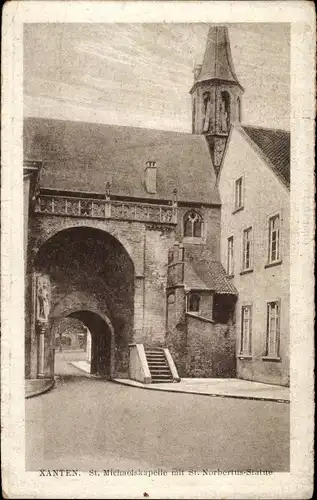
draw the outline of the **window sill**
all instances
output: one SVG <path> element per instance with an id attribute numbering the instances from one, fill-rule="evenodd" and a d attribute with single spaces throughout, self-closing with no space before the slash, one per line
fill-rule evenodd
<path id="1" fill-rule="evenodd" d="M 265 269 L 268 268 L 276 266 L 281 265 L 283 261 L 281 259 L 273 262 L 271 262 L 267 263 L 264 267 Z"/>
<path id="2" fill-rule="evenodd" d="M 243 360 L 252 360 L 252 355 L 249 355 L 245 354 L 247 355 L 240 354 L 239 356 L 238 354 L 238 359 Z"/>
<path id="3" fill-rule="evenodd" d="M 247 269 L 240 272 L 240 275 L 242 275 L 246 274 L 251 273 L 253 272 L 253 268 L 249 268 L 251 269 Z"/>
<path id="4" fill-rule="evenodd" d="M 263 355 L 262 360 L 265 361 L 280 362 L 281 360 L 281 358 L 277 356 L 264 356 Z"/>
<path id="5" fill-rule="evenodd" d="M 240 207 L 235 208 L 232 212 L 233 215 L 239 212 L 244 209 L 244 206 L 240 206 Z"/>

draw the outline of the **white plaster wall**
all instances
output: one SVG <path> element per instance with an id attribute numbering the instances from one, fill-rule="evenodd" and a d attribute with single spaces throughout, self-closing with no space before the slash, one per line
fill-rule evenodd
<path id="1" fill-rule="evenodd" d="M 222 205 L 221 222 L 221 261 L 227 269 L 227 238 L 234 236 L 234 275 L 233 282 L 239 292 L 236 313 L 237 335 L 237 356 L 240 349 L 241 317 L 241 304 L 252 302 L 252 360 L 237 360 L 238 377 L 283 385 L 288 384 L 289 342 L 289 214 L 289 192 L 254 150 L 238 130 L 233 129 L 231 138 L 226 154 L 219 181 L 219 188 Z M 280 342 L 280 362 L 263 361 L 261 357 L 265 354 L 267 301 L 281 299 Z M 264 267 L 268 260 L 268 218 L 279 211 L 281 216 L 280 253 L 283 264 L 269 268 Z M 252 225 L 253 235 L 253 273 L 240 275 L 242 268 L 242 231 Z M 234 181 L 244 175 L 244 209 L 234 214 Z"/>

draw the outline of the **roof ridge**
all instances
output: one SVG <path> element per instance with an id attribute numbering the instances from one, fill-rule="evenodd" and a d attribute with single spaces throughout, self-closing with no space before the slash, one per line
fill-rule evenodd
<path id="1" fill-rule="evenodd" d="M 166 129 L 161 129 L 146 127 L 142 127 L 123 125 L 108 123 L 92 121 L 77 120 L 67 119 L 54 118 L 50 117 L 30 116 L 27 116 L 23 119 L 26 120 L 32 119 L 58 122 L 79 123 L 85 125 L 92 125 L 105 126 L 109 127 L 118 128 L 142 130 L 157 132 L 171 133 L 175 134 L 191 136 L 202 136 L 197 134 L 192 134 L 192 132 L 188 132 L 178 131 Z"/>

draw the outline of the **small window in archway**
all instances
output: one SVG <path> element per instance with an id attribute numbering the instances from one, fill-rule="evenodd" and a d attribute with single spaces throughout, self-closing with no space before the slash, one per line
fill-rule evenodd
<path id="1" fill-rule="evenodd" d="M 200 214 L 195 211 L 190 211 L 185 214 L 184 221 L 184 236 L 186 237 L 190 237 L 201 238 L 202 236 L 202 218 Z"/>
<path id="2" fill-rule="evenodd" d="M 200 309 L 200 295 L 196 294 L 190 294 L 188 298 L 187 305 L 187 311 L 189 312 L 193 312 L 198 313 Z"/>

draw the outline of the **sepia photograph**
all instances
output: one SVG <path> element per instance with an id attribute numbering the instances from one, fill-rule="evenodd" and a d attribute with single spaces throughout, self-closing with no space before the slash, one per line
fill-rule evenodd
<path id="1" fill-rule="evenodd" d="M 272 471 L 289 471 L 289 367 L 290 69 L 290 25 L 152 24 L 50 24 L 24 25 L 24 102 L 23 147 L 25 202 L 26 315 L 25 344 L 27 467 L 33 469 L 102 468 L 105 462 L 115 469 L 160 467 L 166 470 L 196 468 Z"/>
<path id="2" fill-rule="evenodd" d="M 314 115 L 309 78 L 306 92 L 294 61 L 294 37 L 313 41 L 312 26 L 301 21 L 298 30 L 289 16 L 241 18 L 212 15 L 211 11 L 199 20 L 181 15 L 167 22 L 160 16 L 136 17 L 137 7 L 154 12 L 153 2 L 127 2 L 126 16 L 92 16 L 92 6 L 75 23 L 69 15 L 80 2 L 65 2 L 65 19 L 28 17 L 27 9 L 20 17 L 18 6 L 10 36 L 20 43 L 10 62 L 21 72 L 12 74 L 11 96 L 18 110 L 10 122 L 13 132 L 17 116 L 17 148 L 8 145 L 20 164 L 20 181 L 17 173 L 10 173 L 11 193 L 20 189 L 19 219 L 13 212 L 9 239 L 5 215 L 12 200 L 2 189 L 2 247 L 7 249 L 1 276 L 11 277 L 10 291 L 2 284 L 3 328 L 20 318 L 19 335 L 12 325 L 10 341 L 2 349 L 3 399 L 12 430 L 4 434 L 7 448 L 16 424 L 18 438 L 2 466 L 14 498 L 39 497 L 54 498 L 53 484 L 58 483 L 58 498 L 219 498 L 253 489 L 250 498 L 274 498 L 308 498 L 312 469 L 294 469 L 293 455 L 312 457 L 311 443 L 313 406 L 303 402 L 312 396 L 312 379 L 313 255 L 306 243 L 313 228 L 311 130 Z M 296 412 L 309 442 L 295 438 L 294 427 Z M 14 452 L 25 477 L 17 489 L 18 471 L 13 474 Z M 295 89 L 300 88 L 306 107 L 296 108 Z M 299 143 L 300 126 L 305 120 L 307 143 Z M 14 301 L 15 274 L 21 285 L 19 298 Z M 4 166 L 16 163 L 4 148 Z M 166 490 L 175 480 L 184 490 Z M 2 134 L 7 141 L 10 129 L 7 125 Z M 123 482 L 125 495 L 114 485 Z M 63 494 L 63 481 L 71 486 Z M 240 479 L 241 490 L 232 487 Z M 154 490 L 161 480 L 165 488 Z M 294 489 L 284 489 L 290 480 Z"/>

